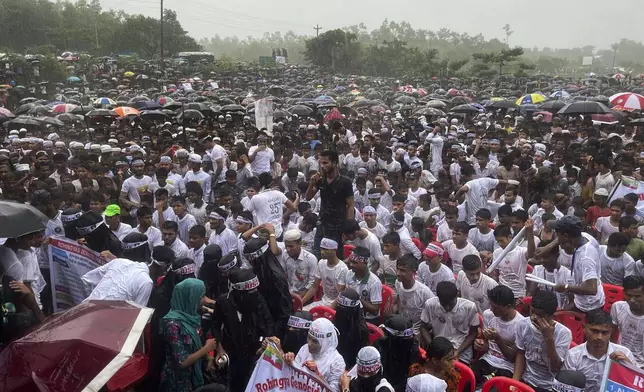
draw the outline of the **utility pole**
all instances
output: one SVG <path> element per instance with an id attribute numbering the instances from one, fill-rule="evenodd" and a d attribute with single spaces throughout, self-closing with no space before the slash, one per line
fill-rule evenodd
<path id="1" fill-rule="evenodd" d="M 323 28 L 321 27 L 317 24 L 316 25 L 314 28 L 315 31 L 316 29 L 316 37 L 319 37 L 319 30 L 320 30 Z"/>
<path id="2" fill-rule="evenodd" d="M 163 0 L 160 0 L 160 46 L 161 68 L 162 72 L 164 69 L 164 60 L 163 62 L 164 56 L 164 21 L 163 23 L 164 15 L 164 11 Z"/>

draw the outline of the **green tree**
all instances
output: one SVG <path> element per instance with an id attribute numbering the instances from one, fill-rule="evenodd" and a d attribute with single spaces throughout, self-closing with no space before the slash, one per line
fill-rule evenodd
<path id="1" fill-rule="evenodd" d="M 333 71 L 342 72 L 350 72 L 359 60 L 361 49 L 360 44 L 356 42 L 357 38 L 355 34 L 346 32 L 340 29 L 334 29 L 326 32 L 317 37 L 307 40 L 305 44 L 305 51 L 304 55 L 307 61 L 311 63 Z"/>
<path id="2" fill-rule="evenodd" d="M 503 75 L 503 67 L 510 63 L 516 61 L 524 52 L 523 48 L 517 47 L 507 50 L 503 50 L 499 52 L 495 53 L 475 53 L 472 55 L 473 59 L 479 61 L 483 64 L 488 66 L 497 65 L 499 70 L 499 75 Z"/>

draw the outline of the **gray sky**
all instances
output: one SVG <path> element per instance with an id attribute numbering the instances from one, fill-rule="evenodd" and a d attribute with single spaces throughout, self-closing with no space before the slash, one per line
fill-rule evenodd
<path id="1" fill-rule="evenodd" d="M 436 31 L 443 28 L 474 35 L 481 33 L 487 38 L 503 38 L 502 26 L 509 22 L 515 33 L 510 37 L 510 45 L 564 48 L 587 45 L 596 45 L 599 49 L 608 48 L 612 42 L 625 38 L 641 41 L 643 36 L 638 17 L 642 0 L 622 0 L 614 7 L 609 3 L 598 0 L 543 0 L 536 2 L 520 0 L 453 0 L 449 1 L 391 0 L 331 0 L 319 1 L 283 0 L 250 0 L 222 2 L 214 0 L 164 0 L 165 6 L 176 11 L 184 28 L 196 39 L 217 35 L 245 37 L 249 35 L 257 36 L 267 32 L 292 30 L 301 34 L 314 35 L 313 27 L 318 24 L 326 30 L 364 22 L 370 30 L 378 27 L 385 18 L 397 21 L 407 20 L 414 28 L 424 28 Z M 104 8 L 122 9 L 129 13 L 137 13 L 159 17 L 159 0 L 100 0 Z"/>

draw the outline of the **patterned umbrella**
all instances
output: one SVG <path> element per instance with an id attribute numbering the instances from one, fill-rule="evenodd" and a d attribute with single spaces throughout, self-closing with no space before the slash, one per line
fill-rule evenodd
<path id="1" fill-rule="evenodd" d="M 609 98 L 611 105 L 625 107 L 623 108 L 633 110 L 637 109 L 642 110 L 644 107 L 644 96 L 633 93 L 627 92 L 625 93 L 619 93 L 614 95 Z"/>
<path id="2" fill-rule="evenodd" d="M 52 113 L 56 114 L 67 113 L 71 112 L 71 111 L 77 107 L 77 105 L 69 104 L 57 104 L 59 105 L 55 105 L 52 109 Z"/>
<path id="3" fill-rule="evenodd" d="M 567 91 L 559 90 L 561 91 L 556 91 L 551 94 L 550 97 L 551 98 L 558 99 L 562 99 L 564 100 L 570 98 L 570 93 L 566 92 Z"/>
<path id="4" fill-rule="evenodd" d="M 546 101 L 546 97 L 540 94 L 532 93 L 533 94 L 528 94 L 523 96 L 516 101 L 516 105 L 536 104 Z"/>
<path id="5" fill-rule="evenodd" d="M 116 102 L 113 100 L 107 97 L 97 98 L 93 103 L 94 105 L 99 106 L 116 105 Z"/>
<path id="6" fill-rule="evenodd" d="M 133 116 L 137 116 L 140 114 L 139 110 L 130 107 L 124 106 L 123 107 L 119 107 L 114 109 L 115 112 L 121 117 Z"/>
<path id="7" fill-rule="evenodd" d="M 617 73 L 612 76 L 613 79 L 620 80 L 625 78 L 625 75 L 620 73 Z"/>

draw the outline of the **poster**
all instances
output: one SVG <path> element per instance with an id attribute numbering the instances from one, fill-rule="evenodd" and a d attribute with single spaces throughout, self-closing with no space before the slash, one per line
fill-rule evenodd
<path id="1" fill-rule="evenodd" d="M 255 115 L 256 127 L 260 130 L 263 128 L 267 129 L 269 134 L 272 134 L 273 122 L 273 118 L 274 110 L 273 101 L 265 98 L 255 101 Z"/>
<path id="2" fill-rule="evenodd" d="M 616 199 L 623 198 L 626 194 L 631 193 L 637 194 L 639 199 L 636 207 L 637 215 L 644 217 L 644 182 L 638 181 L 630 177 L 626 177 L 622 176 L 616 183 L 609 195 L 608 204 Z"/>
<path id="3" fill-rule="evenodd" d="M 604 375 L 601 387 L 599 392 L 640 392 L 644 391 L 644 370 L 619 362 L 615 362 L 609 359 L 604 370 Z"/>
<path id="4" fill-rule="evenodd" d="M 245 392 L 264 392 L 275 391 L 298 392 L 332 392 L 332 388 L 327 385 L 322 379 L 306 370 L 302 370 L 288 365 L 282 361 L 281 353 L 273 345 L 269 344 L 264 353 L 259 359 L 251 376 Z"/>
<path id="5" fill-rule="evenodd" d="M 84 285 L 81 278 L 84 274 L 104 264 L 105 260 L 96 252 L 79 244 L 75 241 L 66 238 L 51 236 L 48 248 L 54 312 L 68 309 L 80 303 L 89 296 L 91 290 Z"/>

